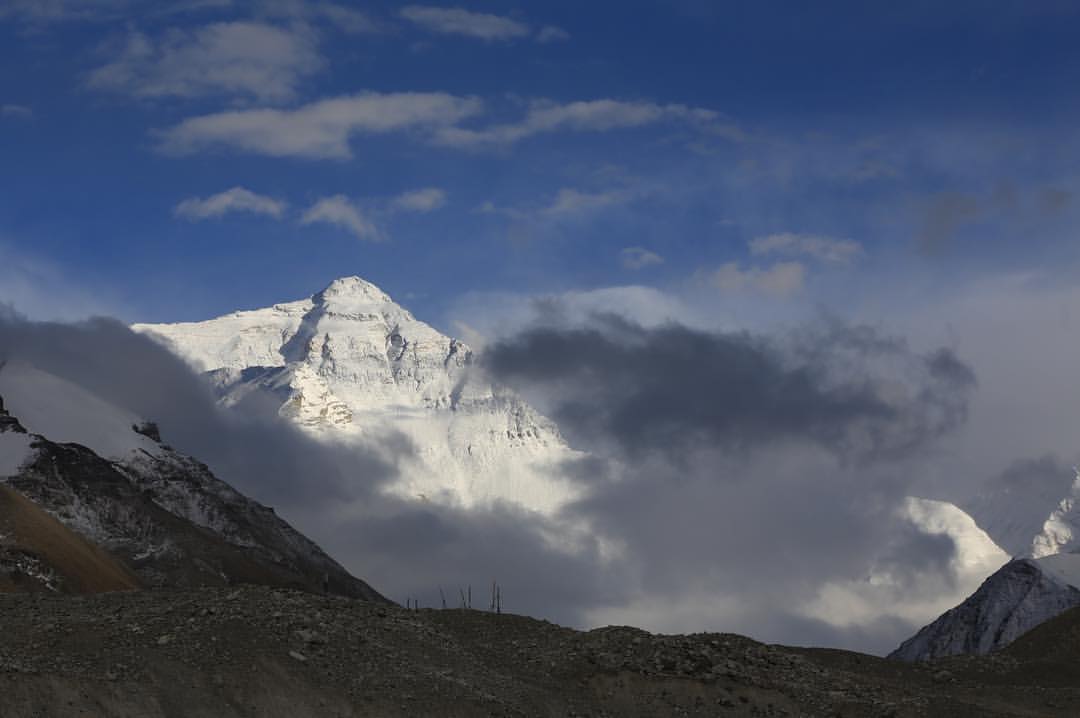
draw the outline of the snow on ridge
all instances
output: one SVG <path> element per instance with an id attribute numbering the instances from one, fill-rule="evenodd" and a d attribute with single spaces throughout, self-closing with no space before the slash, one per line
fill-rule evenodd
<path id="1" fill-rule="evenodd" d="M 392 489 L 401 495 L 463 506 L 503 499 L 530 509 L 552 514 L 581 491 L 555 470 L 559 463 L 577 455 L 565 444 L 556 427 L 508 388 L 494 385 L 473 370 L 472 350 L 465 344 L 418 320 L 374 284 L 354 276 L 337 279 L 308 299 L 227 315 L 202 322 L 178 324 L 139 324 L 131 327 L 161 342 L 210 376 L 224 405 L 235 405 L 253 392 L 269 394 L 279 402 L 280 413 L 319 438 L 345 439 L 377 433 L 389 427 L 408 436 L 418 452 L 404 461 L 401 480 Z"/>
<path id="2" fill-rule="evenodd" d="M 19 361 L 7 362 L 0 372 L 0 393 L 7 409 L 31 433 L 48 436 L 50 440 L 61 443 L 74 443 L 86 446 L 102 457 L 119 460 L 139 451 L 158 453 L 161 447 L 152 440 L 136 432 L 133 427 L 144 422 L 143 418 L 118 407 L 66 380 Z"/>

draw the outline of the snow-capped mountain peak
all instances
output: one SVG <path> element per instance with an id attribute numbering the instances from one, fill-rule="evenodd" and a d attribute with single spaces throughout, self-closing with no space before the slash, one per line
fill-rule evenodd
<path id="1" fill-rule="evenodd" d="M 193 323 L 136 325 L 132 328 L 163 342 L 191 364 L 210 375 L 224 405 L 240 405 L 253 391 L 274 396 L 281 414 L 320 438 L 347 439 L 392 429 L 406 435 L 416 452 L 404 461 L 400 481 L 393 487 L 401 494 L 465 506 L 501 499 L 538 511 L 553 511 L 577 494 L 569 482 L 557 477 L 556 465 L 574 455 L 552 424 L 506 387 L 495 385 L 472 368 L 472 349 L 419 320 L 374 284 L 355 276 L 339 278 L 309 298 Z"/>
<path id="2" fill-rule="evenodd" d="M 348 276 L 334 280 L 314 297 L 318 302 L 341 307 L 394 304 L 389 295 L 375 285 L 357 276 Z"/>

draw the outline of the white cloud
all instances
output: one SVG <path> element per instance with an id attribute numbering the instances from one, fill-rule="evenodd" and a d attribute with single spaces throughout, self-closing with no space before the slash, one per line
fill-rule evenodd
<path id="1" fill-rule="evenodd" d="M 548 43 L 568 41 L 571 36 L 567 31 L 559 27 L 551 25 L 546 25 L 537 32 L 536 38 L 537 42 L 544 44 Z"/>
<path id="2" fill-rule="evenodd" d="M 12 104 L 0 104 L 0 117 L 5 117 L 19 119 L 28 119 L 32 117 L 33 113 L 32 109 L 24 105 Z"/>
<path id="3" fill-rule="evenodd" d="M 314 0 L 257 0 L 257 11 L 260 17 L 269 17 L 294 22 L 320 23 L 335 31 L 353 35 L 382 33 L 387 29 L 384 23 L 377 20 L 367 13 L 344 4 Z M 233 0 L 207 0 L 211 2 L 220 2 L 228 4 Z"/>
<path id="4" fill-rule="evenodd" d="M 749 244 L 751 253 L 755 255 L 776 254 L 791 256 L 808 256 L 823 261 L 841 264 L 847 264 L 864 254 L 861 244 L 853 240 L 837 239 L 821 236 L 791 233 L 778 233 L 753 239 Z"/>
<path id="5" fill-rule="evenodd" d="M 370 34 L 380 32 L 380 26 L 368 15 L 360 11 L 342 5 L 331 3 L 316 4 L 312 9 L 313 13 L 331 23 L 338 29 L 349 34 Z"/>
<path id="6" fill-rule="evenodd" d="M 156 41 L 137 31 L 130 32 L 118 57 L 90 73 L 87 82 L 91 88 L 129 93 L 137 97 L 195 97 L 218 94 L 241 96 L 265 102 L 285 101 L 293 97 L 301 81 L 324 66 L 314 34 L 300 25 L 288 30 L 268 24 L 255 22 L 224 22 L 208 25 L 191 32 L 173 29 Z"/>
<path id="7" fill-rule="evenodd" d="M 439 188 L 426 188 L 403 193 L 391 201 L 391 209 L 399 211 L 426 213 L 438 209 L 446 204 L 446 192 Z"/>
<path id="8" fill-rule="evenodd" d="M 378 240 L 382 237 L 377 227 L 364 213 L 344 196 L 339 194 L 329 197 L 321 198 L 304 213 L 300 221 L 300 225 L 309 225 L 317 223 L 326 223 L 345 229 L 358 238 L 364 240 Z"/>
<path id="9" fill-rule="evenodd" d="M 244 212 L 272 217 L 278 219 L 282 218 L 288 203 L 255 193 L 242 187 L 237 186 L 203 199 L 193 197 L 183 200 L 174 208 L 174 215 L 191 221 L 196 221 L 220 217 L 232 212 Z"/>
<path id="10" fill-rule="evenodd" d="M 560 216 L 577 215 L 623 203 L 630 199 L 630 194 L 625 191 L 611 191 L 595 193 L 584 192 L 571 188 L 561 188 L 552 204 L 541 212 L 548 216 Z"/>
<path id="11" fill-rule="evenodd" d="M 631 270 L 639 270 L 647 267 L 664 263 L 663 257 L 656 253 L 640 247 L 628 247 L 620 251 L 620 260 L 624 268 Z"/>
<path id="12" fill-rule="evenodd" d="M 528 36 L 532 33 L 528 25 L 508 18 L 490 14 L 473 12 L 458 8 L 445 8 L 428 6 L 408 5 L 399 12 L 402 17 L 432 32 L 443 34 L 452 34 L 490 41 L 506 41 Z"/>
<path id="13" fill-rule="evenodd" d="M 368 93 L 317 101 L 292 110 L 263 109 L 231 111 L 191 118 L 161 133 L 161 148 L 166 152 L 188 154 L 204 149 L 222 147 L 275 157 L 346 158 L 353 156 L 348 141 L 356 134 L 381 134 L 406 130 L 428 131 L 452 125 L 480 112 L 483 106 L 481 100 L 438 93 L 406 93 Z"/>
<path id="14" fill-rule="evenodd" d="M 726 293 L 734 293 L 753 292 L 779 298 L 789 296 L 802 288 L 805 276 L 805 267 L 799 262 L 784 262 L 775 264 L 766 269 L 757 267 L 741 268 L 738 262 L 730 262 L 723 265 L 710 275 L 709 279 L 714 286 Z"/>
<path id="15" fill-rule="evenodd" d="M 714 111 L 677 104 L 662 105 L 648 102 L 630 102 L 607 99 L 600 99 L 562 104 L 544 100 L 531 102 L 525 116 L 518 122 L 494 125 L 478 130 L 469 129 L 448 125 L 437 133 L 436 140 L 443 144 L 456 147 L 474 147 L 507 145 L 538 134 L 564 130 L 601 132 L 619 129 L 637 128 L 668 121 L 705 125 L 716 122 L 720 116 Z"/>

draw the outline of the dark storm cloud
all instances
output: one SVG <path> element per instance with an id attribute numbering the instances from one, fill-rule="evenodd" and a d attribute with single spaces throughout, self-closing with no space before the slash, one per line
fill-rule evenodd
<path id="1" fill-rule="evenodd" d="M 592 456 L 565 464 L 562 471 L 583 481 L 591 493 L 567 512 L 588 522 L 622 549 L 622 591 L 631 596 L 645 584 L 662 606 L 697 600 L 699 620 L 711 626 L 722 610 L 709 602 L 730 600 L 738 608 L 723 620 L 739 622 L 737 629 L 765 639 L 843 645 L 881 651 L 894 646 L 912 628 L 887 612 L 859 627 L 816 621 L 803 612 L 826 583 L 865 580 L 868 570 L 892 577 L 897 583 L 880 601 L 921 600 L 918 592 L 954 589 L 951 562 L 957 550 L 951 538 L 919 531 L 897 511 L 923 458 L 939 438 L 963 423 L 975 379 L 972 369 L 946 349 L 918 355 L 901 340 L 871 328 L 827 320 L 779 338 L 742 333 L 709 333 L 674 324 L 650 329 L 606 315 L 581 324 L 564 324 L 558 307 L 545 306 L 538 316 L 544 324 L 490 347 L 483 364 L 488 372 L 545 405 L 573 444 L 589 449 Z"/>
<path id="2" fill-rule="evenodd" d="M 882 454 L 916 450 L 932 438 L 962 422 L 967 393 L 974 382 L 973 371 L 945 349 L 925 357 L 913 356 L 901 343 L 864 328 L 830 324 L 825 331 L 803 332 L 794 351 L 787 351 L 774 341 L 744 333 L 706 333 L 675 324 L 647 329 L 613 316 L 600 316 L 584 327 L 537 327 L 488 349 L 483 365 L 499 380 L 546 398 L 558 424 L 583 446 L 594 449 L 611 439 L 630 457 L 658 450 L 674 458 L 703 445 L 738 451 L 777 441 L 807 439 L 841 454 L 866 459 Z M 881 377 L 871 373 L 873 361 L 901 361 L 916 377 L 900 394 Z M 838 376 L 853 359 L 860 360 L 848 376 Z"/>

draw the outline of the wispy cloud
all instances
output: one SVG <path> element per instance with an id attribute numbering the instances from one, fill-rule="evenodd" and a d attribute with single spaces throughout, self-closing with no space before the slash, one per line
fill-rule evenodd
<path id="1" fill-rule="evenodd" d="M 310 15 L 333 24 L 338 30 L 350 34 L 371 34 L 383 31 L 383 26 L 369 15 L 353 8 L 333 3 L 319 3 L 312 5 L 304 5 Z"/>
<path id="2" fill-rule="evenodd" d="M 171 30 L 158 40 L 137 31 L 130 31 L 117 57 L 90 73 L 86 83 L 92 88 L 126 93 L 143 98 L 168 97 L 194 97 L 223 94 L 269 102 L 285 101 L 293 98 L 300 82 L 324 66 L 315 35 L 300 25 L 287 29 L 259 22 L 225 22 L 211 24 L 193 31 Z"/>
<path id="3" fill-rule="evenodd" d="M 614 190 L 599 192 L 586 192 L 572 188 L 561 188 L 552 203 L 542 210 L 542 214 L 553 217 L 577 215 L 625 203 L 631 199 L 631 193 L 624 190 Z"/>
<path id="4" fill-rule="evenodd" d="M 862 245 L 854 240 L 840 239 L 814 235 L 790 233 L 777 233 L 752 239 L 749 244 L 751 254 L 756 255 L 777 254 L 787 256 L 804 256 L 831 263 L 848 264 L 863 255 Z"/>
<path id="5" fill-rule="evenodd" d="M 709 282 L 719 290 L 726 293 L 738 293 L 751 292 L 777 298 L 787 297 L 799 291 L 803 286 L 806 272 L 804 266 L 798 262 L 781 262 L 766 268 L 754 267 L 742 268 L 738 262 L 730 262 L 722 265 L 708 276 Z"/>
<path id="6" fill-rule="evenodd" d="M 346 230 L 359 239 L 376 241 L 382 238 L 376 225 L 367 217 L 363 211 L 345 196 L 340 194 L 319 199 L 302 215 L 300 225 L 308 225 L 320 223 L 329 224 Z"/>
<path id="7" fill-rule="evenodd" d="M 15 104 L 0 104 L 0 117 L 20 119 L 28 119 L 33 116 L 33 112 L 31 108 L 23 105 Z"/>
<path id="8" fill-rule="evenodd" d="M 507 41 L 527 37 L 532 33 L 531 28 L 526 24 L 506 17 L 469 11 L 461 8 L 449 8 L 414 5 L 410 5 L 403 8 L 400 12 L 401 17 L 429 31 L 441 34 L 459 35 L 487 41 Z"/>
<path id="9" fill-rule="evenodd" d="M 427 213 L 443 207 L 446 203 L 447 197 L 445 191 L 439 188 L 430 187 L 403 193 L 392 200 L 390 204 L 391 210 L 396 211 Z"/>
<path id="10" fill-rule="evenodd" d="M 640 270 L 652 266 L 664 263 L 664 258 L 655 252 L 639 247 L 628 247 L 620 251 L 620 260 L 623 267 L 630 270 Z"/>
<path id="11" fill-rule="evenodd" d="M 255 193 L 243 187 L 238 186 L 203 199 L 194 197 L 183 200 L 174 209 L 174 216 L 192 221 L 198 221 L 221 217 L 226 214 L 238 212 L 262 215 L 278 219 L 282 217 L 287 207 L 286 202 Z"/>
<path id="12" fill-rule="evenodd" d="M 436 135 L 437 141 L 445 145 L 463 148 L 508 145 L 535 135 L 560 131 L 601 132 L 613 130 L 638 128 L 665 122 L 680 122 L 705 126 L 720 121 L 720 114 L 714 111 L 677 104 L 662 105 L 650 102 L 598 99 L 561 104 L 545 100 L 531 102 L 523 119 L 516 122 L 492 125 L 481 129 L 470 129 L 453 126 L 444 127 Z"/>
<path id="13" fill-rule="evenodd" d="M 557 26 L 549 25 L 543 27 L 537 32 L 536 37 L 537 42 L 544 44 L 548 43 L 569 41 L 571 35 L 565 30 Z"/>
<path id="14" fill-rule="evenodd" d="M 11 17 L 33 24 L 67 21 L 97 19 L 110 16 L 114 13 L 128 8 L 131 4 L 130 0 L 5 0 L 0 6 L 0 20 Z"/>
<path id="15" fill-rule="evenodd" d="M 544 221 L 555 221 L 579 218 L 609 208 L 624 204 L 634 199 L 636 194 L 628 189 L 616 189 L 601 191 L 587 191 L 564 187 L 559 190 L 547 205 L 539 206 L 497 206 L 494 202 L 486 201 L 474 211 L 481 214 L 500 215 L 513 220 L 532 223 Z"/>
<path id="16" fill-rule="evenodd" d="M 426 132 L 452 125 L 481 112 L 483 105 L 480 100 L 441 93 L 369 93 L 322 100 L 290 110 L 264 109 L 230 111 L 190 118 L 161 133 L 161 149 L 169 153 L 188 154 L 206 149 L 224 148 L 277 157 L 334 158 L 343 159 L 353 157 L 349 139 L 358 134 L 381 134 L 409 130 Z"/>

